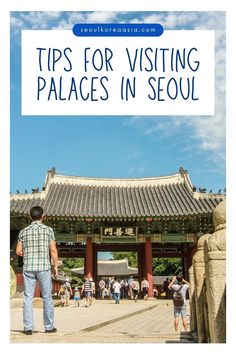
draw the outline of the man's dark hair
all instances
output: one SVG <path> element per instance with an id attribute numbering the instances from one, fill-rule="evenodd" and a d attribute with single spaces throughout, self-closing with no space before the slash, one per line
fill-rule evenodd
<path id="1" fill-rule="evenodd" d="M 176 276 L 176 279 L 178 283 L 182 283 L 183 279 L 183 276 L 180 274 Z"/>
<path id="2" fill-rule="evenodd" d="M 31 208 L 30 211 L 30 215 L 32 220 L 34 221 L 42 219 L 43 213 L 44 212 L 42 208 L 43 207 L 37 206 L 35 206 Z"/>

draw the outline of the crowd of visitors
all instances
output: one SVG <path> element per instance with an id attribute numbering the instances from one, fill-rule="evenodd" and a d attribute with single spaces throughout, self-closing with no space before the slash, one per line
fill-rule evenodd
<path id="1" fill-rule="evenodd" d="M 129 299 L 134 300 L 136 303 L 139 297 L 146 301 L 148 298 L 148 294 L 149 284 L 145 277 L 143 279 L 140 285 L 138 279 L 132 276 L 128 279 L 124 279 L 124 277 L 118 278 L 116 277 L 102 278 L 98 281 L 96 285 L 90 275 L 86 275 L 82 286 L 80 292 L 78 286 L 75 287 L 74 292 L 72 290 L 71 284 L 68 277 L 66 280 L 59 288 L 58 295 L 61 301 L 61 306 L 64 307 L 68 306 L 68 299 L 73 298 L 75 307 L 79 307 L 79 300 L 85 297 L 86 307 L 92 306 L 92 300 L 95 296 L 99 299 L 103 300 L 108 299 L 114 300 L 116 304 L 119 304 L 121 300 Z M 153 296 L 156 297 L 155 289 L 153 289 Z"/>
<path id="2" fill-rule="evenodd" d="M 75 302 L 75 307 L 79 307 L 79 300 L 84 297 L 86 302 L 86 307 L 91 306 L 93 298 L 97 297 L 95 298 L 102 300 L 107 299 L 114 300 L 116 304 L 120 304 L 120 300 L 130 299 L 136 301 L 140 299 L 148 300 L 149 283 L 144 276 L 140 283 L 137 278 L 131 276 L 127 279 L 123 277 L 118 278 L 116 277 L 107 277 L 101 278 L 95 283 L 90 275 L 84 277 L 84 282 L 80 290 L 76 286 L 73 293 L 68 277 L 63 285 L 61 285 L 58 294 L 61 300 L 61 307 L 68 306 L 68 299 L 73 298 Z M 159 290 L 154 284 L 152 292 L 152 297 L 155 298 L 163 297 L 167 299 L 172 298 L 172 292 L 169 286 L 171 282 L 167 277 Z"/>

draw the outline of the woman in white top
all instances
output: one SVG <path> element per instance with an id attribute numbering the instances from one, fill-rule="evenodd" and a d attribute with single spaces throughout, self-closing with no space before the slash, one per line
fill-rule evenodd
<path id="1" fill-rule="evenodd" d="M 117 279 L 118 278 L 114 278 L 113 289 L 114 292 L 113 293 L 116 305 L 117 304 L 121 303 L 119 302 L 120 300 L 120 290 L 121 286 Z"/>

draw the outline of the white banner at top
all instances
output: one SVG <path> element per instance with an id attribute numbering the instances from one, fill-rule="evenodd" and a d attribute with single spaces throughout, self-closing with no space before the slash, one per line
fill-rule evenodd
<path id="1" fill-rule="evenodd" d="M 215 115 L 215 56 L 214 31 L 208 30 L 167 30 L 159 37 L 99 37 L 76 37 L 71 30 L 27 30 L 22 32 L 22 115 L 110 115 Z"/>

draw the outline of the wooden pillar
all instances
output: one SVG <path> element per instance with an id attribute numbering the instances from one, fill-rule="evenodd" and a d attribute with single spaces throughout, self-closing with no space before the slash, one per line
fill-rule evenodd
<path id="1" fill-rule="evenodd" d="M 98 277 L 98 273 L 97 268 L 98 270 L 97 261 L 97 249 L 95 244 L 93 244 L 93 280 L 96 284 Z"/>
<path id="2" fill-rule="evenodd" d="M 138 253 L 138 279 L 141 284 L 141 280 L 142 281 L 144 274 L 144 261 L 143 263 L 144 257 L 142 244 L 139 244 Z"/>
<path id="3" fill-rule="evenodd" d="M 182 258 L 182 274 L 185 279 L 186 277 L 186 260 L 185 259 L 186 255 L 184 254 Z"/>
<path id="4" fill-rule="evenodd" d="M 87 237 L 86 247 L 85 264 L 85 275 L 89 275 L 93 277 L 93 248 L 92 237 Z"/>
<path id="5" fill-rule="evenodd" d="M 148 294 L 149 297 L 153 297 L 153 284 L 152 265 L 152 249 L 151 238 L 149 237 L 146 238 L 145 247 L 145 273 L 146 278 L 149 283 L 149 287 Z"/>

